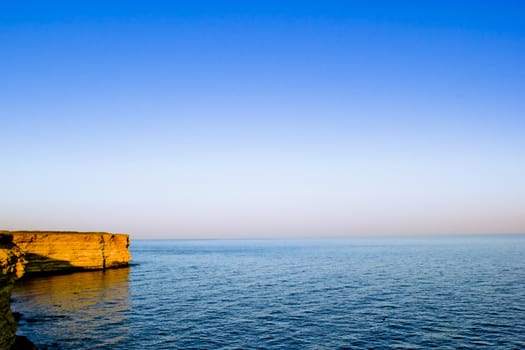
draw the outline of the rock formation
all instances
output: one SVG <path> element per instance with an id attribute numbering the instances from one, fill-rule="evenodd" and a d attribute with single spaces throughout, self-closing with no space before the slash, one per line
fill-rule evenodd
<path id="1" fill-rule="evenodd" d="M 13 241 L 26 255 L 27 262 L 26 269 L 26 274 L 59 273 L 80 270 L 104 269 L 127 266 L 131 257 L 128 249 L 129 243 L 129 236 L 125 234 L 115 234 L 100 232 L 56 232 L 34 231 L 16 231 L 8 232 L 3 233 L 13 236 Z"/>
<path id="2" fill-rule="evenodd" d="M 10 308 L 10 298 L 13 285 L 15 280 L 23 275 L 24 271 L 24 255 L 22 251 L 12 243 L 12 237 L 8 235 L 4 235 L 0 233 L 0 349 L 11 349 L 15 343 L 17 325 Z"/>
<path id="3" fill-rule="evenodd" d="M 26 338 L 16 336 L 17 325 L 10 308 L 10 297 L 14 282 L 18 278 L 35 274 L 47 274 L 69 272 L 74 271 L 113 268 L 127 266 L 131 258 L 128 248 L 129 244 L 129 236 L 124 234 L 114 234 L 99 232 L 55 232 L 33 231 L 0 231 L 0 350 L 19 349 L 36 349 L 32 343 Z"/>

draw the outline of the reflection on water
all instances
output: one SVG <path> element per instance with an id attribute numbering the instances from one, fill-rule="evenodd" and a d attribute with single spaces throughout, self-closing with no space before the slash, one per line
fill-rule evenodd
<path id="1" fill-rule="evenodd" d="M 18 282 L 13 292 L 13 310 L 22 314 L 18 334 L 28 335 L 39 348 L 53 348 L 67 349 L 80 348 L 84 343 L 89 343 L 91 348 L 109 348 L 129 336 L 129 325 L 127 321 L 129 313 L 128 286 L 129 268 L 122 268 L 103 271 L 83 272 L 66 275 L 41 277 Z M 51 338 L 54 343 L 48 343 Z"/>

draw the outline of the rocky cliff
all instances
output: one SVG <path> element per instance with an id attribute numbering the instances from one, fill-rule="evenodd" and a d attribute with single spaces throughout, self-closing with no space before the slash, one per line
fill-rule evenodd
<path id="1" fill-rule="evenodd" d="M 0 233 L 0 349 L 11 349 L 15 343 L 17 324 L 13 317 L 10 307 L 10 298 L 13 285 L 15 280 L 23 275 L 24 271 L 24 255 L 22 251 L 12 243 L 12 237 L 8 235 L 4 235 Z"/>
<path id="2" fill-rule="evenodd" d="M 127 266 L 131 258 L 129 251 L 129 236 L 125 234 L 114 234 L 102 232 L 56 232 L 34 231 L 5 231 L 0 233 L 12 236 L 12 242 L 18 246 L 26 255 L 27 263 L 25 269 L 27 275 L 46 273 L 56 273 L 80 270 L 104 269 Z"/>
<path id="3" fill-rule="evenodd" d="M 55 232 L 33 231 L 0 231 L 0 350 L 19 349 L 35 349 L 34 345 L 26 338 L 16 336 L 17 325 L 10 308 L 10 297 L 14 282 L 19 277 L 42 273 L 49 274 L 74 271 L 113 268 L 127 266 L 131 258 L 129 251 L 129 236 L 124 234 L 113 234 L 101 232 Z"/>

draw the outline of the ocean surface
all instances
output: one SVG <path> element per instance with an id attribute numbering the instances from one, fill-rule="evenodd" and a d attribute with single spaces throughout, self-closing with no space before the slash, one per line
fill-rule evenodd
<path id="1" fill-rule="evenodd" d="M 212 240 L 132 241 L 133 266 L 122 269 L 39 278 L 18 283 L 13 294 L 13 309 L 22 314 L 18 333 L 27 336 L 42 349 L 417 349 L 437 348 L 444 349 L 525 349 L 525 235 L 513 236 L 493 236 L 422 238 L 395 238 L 312 240 Z"/>

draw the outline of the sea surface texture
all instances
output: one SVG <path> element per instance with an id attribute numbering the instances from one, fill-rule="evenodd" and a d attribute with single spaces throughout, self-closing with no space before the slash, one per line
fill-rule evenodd
<path id="1" fill-rule="evenodd" d="M 480 237 L 301 240 L 210 240 L 132 241 L 131 249 L 134 265 L 129 268 L 40 278 L 20 282 L 14 290 L 13 309 L 23 314 L 18 333 L 28 336 L 42 349 L 322 349 L 424 349 L 435 347 L 442 349 L 477 348 L 525 349 L 525 235 Z"/>

